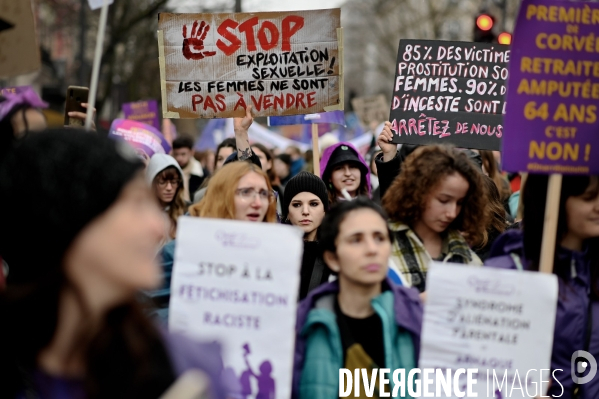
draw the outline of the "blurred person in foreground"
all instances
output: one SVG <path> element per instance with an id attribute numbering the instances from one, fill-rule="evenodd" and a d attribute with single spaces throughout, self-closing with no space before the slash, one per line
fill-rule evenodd
<path id="1" fill-rule="evenodd" d="M 0 169 L 0 197 L 4 199 L 0 212 L 0 252 L 10 266 L 6 290 L 0 294 L 0 341 L 5 344 L 0 360 L 0 398 L 157 398 L 183 373 L 190 369 L 199 369 L 207 374 L 211 383 L 210 397 L 223 399 L 226 395 L 220 381 L 222 363 L 219 345 L 196 343 L 158 329 L 147 319 L 135 298 L 139 290 L 153 288 L 159 284 L 160 274 L 154 259 L 164 227 L 164 219 L 144 179 L 143 165 L 133 150 L 125 144 L 79 130 L 63 129 L 27 136 L 8 156 Z"/>

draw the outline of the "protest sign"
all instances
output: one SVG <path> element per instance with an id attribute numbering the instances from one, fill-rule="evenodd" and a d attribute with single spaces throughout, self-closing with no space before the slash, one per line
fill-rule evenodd
<path id="1" fill-rule="evenodd" d="M 488 268 L 472 268 L 461 265 L 433 263 L 427 277 L 427 299 L 423 322 L 422 341 L 419 368 L 460 369 L 478 369 L 476 389 L 479 398 L 517 398 L 540 397 L 546 393 L 549 374 L 558 291 L 557 277 L 552 274 Z"/>
<path id="2" fill-rule="evenodd" d="M 158 106 L 156 100 L 149 100 L 145 101 L 141 101 L 126 103 L 123 104 L 122 108 L 125 118 L 126 119 L 138 121 L 149 125 L 159 130 L 161 128 L 158 113 Z"/>
<path id="3" fill-rule="evenodd" d="M 362 124 L 368 129 L 372 123 L 378 124 L 388 120 L 389 112 L 389 105 L 384 96 L 382 95 L 377 95 L 375 96 L 353 98 L 351 102 L 355 113 L 357 114 Z"/>
<path id="4" fill-rule="evenodd" d="M 530 0 L 523 2 L 517 20 L 512 48 L 509 89 L 507 97 L 508 105 L 506 109 L 504 147 L 502 166 L 504 170 L 516 172 L 575 174 L 599 174 L 599 122 L 597 118 L 597 104 L 599 100 L 599 41 L 596 36 L 599 23 L 599 3 Z"/>
<path id="5" fill-rule="evenodd" d="M 37 41 L 31 0 L 0 0 L 0 78 L 10 77 L 35 71 L 41 67 L 39 47 Z"/>
<path id="6" fill-rule="evenodd" d="M 109 133 L 109 137 L 117 139 L 121 139 L 129 143 L 138 153 L 143 158 L 148 160 L 156 153 L 169 154 L 171 147 L 160 131 L 150 126 L 140 122 L 122 119 L 115 119 L 112 124 Z"/>
<path id="7" fill-rule="evenodd" d="M 238 379 L 244 398 L 291 398 L 291 388 L 297 300 L 299 285 L 299 274 L 302 252 L 302 234 L 299 229 L 290 226 L 236 221 L 182 217 L 179 222 L 171 291 L 169 318 L 169 328 L 202 340 L 218 340 L 222 345 L 226 377 Z"/>
<path id="8" fill-rule="evenodd" d="M 222 14 L 160 14 L 158 36 L 163 112 L 164 118 L 202 118 L 243 117 L 246 106 L 252 106 L 254 116 L 303 114 L 343 109 L 343 51 L 339 9 L 305 11 Z"/>
<path id="9" fill-rule="evenodd" d="M 508 76 L 508 64 L 510 57 L 510 51 L 508 46 L 498 44 L 484 43 L 414 40 L 401 39 L 399 47 L 390 116 L 395 143 L 420 144 L 452 144 L 459 147 L 495 150 L 499 150 L 504 129 L 501 115 L 505 112 L 504 96 L 506 89 L 505 82 Z"/>

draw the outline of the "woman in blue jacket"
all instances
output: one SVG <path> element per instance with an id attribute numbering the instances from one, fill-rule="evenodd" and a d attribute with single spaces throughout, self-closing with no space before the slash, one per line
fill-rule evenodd
<path id="1" fill-rule="evenodd" d="M 406 376 L 417 364 L 422 314 L 422 307 L 416 290 L 395 285 L 386 280 L 387 265 L 391 249 L 390 233 L 384 212 L 370 200 L 359 197 L 353 201 L 340 203 L 327 214 L 320 228 L 320 236 L 324 259 L 329 268 L 338 275 L 338 280 L 324 285 L 313 291 L 301 302 L 298 310 L 296 351 L 295 356 L 293 397 L 314 399 L 339 398 L 339 369 L 373 368 L 406 369 Z M 387 393 L 392 391 L 392 385 L 386 388 Z"/>
<path id="2" fill-rule="evenodd" d="M 553 272 L 558 276 L 559 292 L 551 363 L 552 373 L 555 378 L 551 383 L 548 395 L 565 399 L 572 398 L 592 399 L 599 397 L 599 377 L 595 377 L 588 384 L 576 385 L 571 376 L 571 363 L 573 352 L 580 350 L 590 352 L 595 358 L 599 358 L 599 307 L 597 283 L 599 272 L 599 178 L 588 176 L 564 176 L 560 196 L 559 214 Z M 509 230 L 498 238 L 492 249 L 491 258 L 485 264 L 489 266 L 512 269 L 539 270 L 540 257 L 548 178 L 546 175 L 529 175 L 523 191 L 523 230 Z"/>

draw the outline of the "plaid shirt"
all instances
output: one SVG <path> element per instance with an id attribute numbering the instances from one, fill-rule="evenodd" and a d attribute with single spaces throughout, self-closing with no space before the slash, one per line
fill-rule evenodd
<path id="1" fill-rule="evenodd" d="M 425 291 L 426 276 L 427 274 L 429 263 L 433 260 L 421 241 L 412 229 L 408 225 L 401 223 L 389 223 L 394 236 L 394 242 L 391 256 L 391 260 L 397 268 L 406 284 L 416 288 L 421 292 Z M 443 235 L 442 251 L 443 263 L 448 262 L 482 266 L 484 264 L 480 259 L 471 249 L 463 237 L 458 231 L 448 230 Z"/>

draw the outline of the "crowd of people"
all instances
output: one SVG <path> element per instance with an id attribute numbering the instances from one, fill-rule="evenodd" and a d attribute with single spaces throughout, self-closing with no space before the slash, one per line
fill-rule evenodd
<path id="1" fill-rule="evenodd" d="M 321 154 L 303 154 L 293 146 L 282 153 L 253 142 L 247 132 L 253 121 L 251 108 L 234 121 L 235 137 L 226 139 L 212 153 L 194 154 L 192 138 L 181 136 L 172 141 L 172 154 L 155 154 L 146 165 L 126 143 L 72 128 L 48 129 L 40 109 L 46 105 L 32 92 L 0 97 L 0 256 L 2 260 L 0 298 L 0 342 L 6 343 L 0 361 L 0 398 L 157 398 L 188 369 L 200 369 L 209 376 L 212 398 L 236 397 L 234 383 L 221 377 L 223 365 L 218 344 L 194 342 L 166 331 L 178 219 L 182 216 L 292 225 L 303 231 L 304 246 L 300 274 L 293 387 L 293 398 L 337 398 L 340 368 L 384 368 L 409 370 L 417 367 L 428 269 L 432 261 L 520 270 L 538 271 L 548 179 L 545 175 L 527 175 L 520 196 L 519 177 L 502 173 L 497 153 L 438 145 L 422 146 L 392 144 L 391 125 L 387 122 L 366 157 L 347 141 L 321 148 Z M 562 185 L 554 264 L 560 287 L 550 367 L 569 373 L 571 353 L 582 348 L 599 357 L 599 244 L 599 179 L 594 176 L 564 176 Z M 566 377 L 550 386 L 549 394 L 558 396 L 563 385 L 564 398 L 598 398 L 599 379 L 580 387 Z M 312 157 L 320 161 L 320 176 L 313 175 Z"/>

